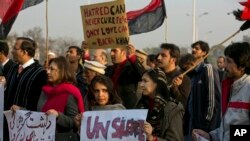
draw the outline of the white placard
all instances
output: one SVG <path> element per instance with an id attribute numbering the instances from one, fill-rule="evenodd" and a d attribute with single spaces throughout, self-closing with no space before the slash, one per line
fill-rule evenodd
<path id="1" fill-rule="evenodd" d="M 9 110 L 10 111 L 4 111 L 5 116 L 7 119 L 8 124 L 10 141 L 22 141 L 20 140 L 29 141 L 27 140 L 34 141 L 54 141 L 55 139 L 55 135 L 56 117 L 51 115 L 49 117 L 47 114 L 40 112 L 27 111 L 19 110 L 15 112 L 15 113 Z"/>
<path id="2" fill-rule="evenodd" d="M 197 141 L 209 141 L 207 139 L 203 137 L 196 133 L 194 133 L 196 137 Z"/>
<path id="3" fill-rule="evenodd" d="M 0 141 L 3 141 L 3 111 L 4 107 L 3 109 L 4 105 L 4 84 L 0 83 L 0 114 L 1 112 L 0 117 Z"/>
<path id="4" fill-rule="evenodd" d="M 146 135 L 143 130 L 143 126 L 147 116 L 147 110 L 111 110 L 109 111 L 88 111 L 83 113 L 83 115 L 81 127 L 81 141 L 94 141 L 92 140 L 99 141 L 132 141 L 145 141 L 146 139 Z"/>

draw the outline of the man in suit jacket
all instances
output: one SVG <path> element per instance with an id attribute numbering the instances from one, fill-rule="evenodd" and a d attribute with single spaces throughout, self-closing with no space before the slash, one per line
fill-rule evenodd
<path id="1" fill-rule="evenodd" d="M 14 61 L 8 58 L 9 51 L 9 47 L 7 43 L 8 42 L 1 41 L 0 44 L 0 58 L 1 70 L 0 74 L 1 76 L 5 76 L 6 78 L 7 74 L 12 66 L 16 64 Z"/>

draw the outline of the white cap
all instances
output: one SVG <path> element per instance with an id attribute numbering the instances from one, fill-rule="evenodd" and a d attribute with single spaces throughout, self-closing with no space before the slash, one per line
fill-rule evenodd
<path id="1" fill-rule="evenodd" d="M 49 50 L 48 55 L 52 55 L 52 56 L 56 57 L 56 54 L 52 52 L 51 53 Z"/>
<path id="2" fill-rule="evenodd" d="M 96 61 L 91 61 L 85 60 L 84 65 L 84 67 L 93 71 L 97 72 L 101 74 L 105 74 L 105 70 L 106 66 Z"/>

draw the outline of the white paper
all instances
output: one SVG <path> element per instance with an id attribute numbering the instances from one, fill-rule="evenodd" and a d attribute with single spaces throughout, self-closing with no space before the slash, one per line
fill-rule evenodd
<path id="1" fill-rule="evenodd" d="M 147 110 L 112 110 L 108 111 L 88 111 L 83 113 L 83 115 L 81 127 L 81 141 L 106 141 L 104 140 L 111 141 L 145 141 L 146 139 L 146 135 L 143 130 L 143 126 L 147 116 Z"/>
<path id="2" fill-rule="evenodd" d="M 0 83 L 0 114 L 1 112 L 0 117 L 0 141 L 3 141 L 3 116 L 4 102 L 4 84 Z"/>
<path id="3" fill-rule="evenodd" d="M 197 141 L 209 141 L 207 139 L 203 137 L 196 133 L 194 133 L 196 137 Z"/>
<path id="4" fill-rule="evenodd" d="M 20 140 L 29 141 L 54 141 L 55 139 L 55 135 L 56 117 L 51 115 L 49 115 L 49 116 L 44 113 L 40 112 L 36 112 L 19 110 L 15 112 L 15 113 L 9 110 L 10 111 L 4 111 L 5 116 L 7 119 L 8 124 L 10 141 L 22 141 Z"/>

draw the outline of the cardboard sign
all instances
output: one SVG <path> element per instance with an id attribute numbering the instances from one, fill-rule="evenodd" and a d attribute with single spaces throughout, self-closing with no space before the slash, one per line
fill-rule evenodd
<path id="1" fill-rule="evenodd" d="M 115 1 L 102 3 L 83 6 L 81 6 L 82 23 L 83 23 L 84 38 L 87 43 L 88 47 L 92 49 L 101 48 L 112 48 L 123 47 L 129 44 L 129 31 L 126 12 L 124 0 L 119 0 Z"/>
<path id="2" fill-rule="evenodd" d="M 46 113 L 39 112 L 25 111 L 19 110 L 15 112 L 15 113 L 9 110 L 4 112 L 6 118 L 7 118 L 9 133 L 10 141 L 19 141 L 23 140 L 28 141 L 54 141 L 55 139 L 55 135 L 56 117 L 51 115 L 50 116 L 45 114 Z"/>
<path id="3" fill-rule="evenodd" d="M 100 141 L 146 141 L 146 135 L 144 132 L 143 128 L 147 115 L 147 110 L 110 110 L 108 111 L 88 111 L 83 113 L 83 115 L 81 127 L 81 141 L 93 141 L 91 140 Z"/>

